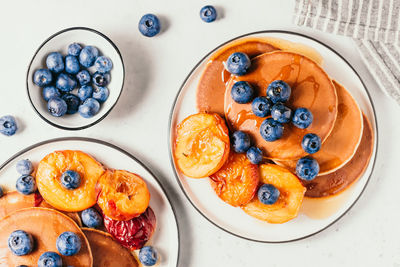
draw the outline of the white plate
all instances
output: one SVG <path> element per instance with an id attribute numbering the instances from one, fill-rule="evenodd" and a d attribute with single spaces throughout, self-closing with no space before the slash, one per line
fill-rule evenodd
<path id="1" fill-rule="evenodd" d="M 188 199 L 201 214 L 216 226 L 236 236 L 255 241 L 264 242 L 287 242 L 305 238 L 326 229 L 340 218 L 351 208 L 361 195 L 367 184 L 374 168 L 377 145 L 377 127 L 374 107 L 368 92 L 356 71 L 346 60 L 331 48 L 315 39 L 297 33 L 282 31 L 262 31 L 241 36 L 234 39 L 235 40 L 246 37 L 273 37 L 307 45 L 317 50 L 322 56 L 324 61 L 322 66 L 329 75 L 345 86 L 352 94 L 371 123 L 375 136 L 373 153 L 368 167 L 363 176 L 352 186 L 343 193 L 325 200 L 313 201 L 305 199 L 298 217 L 286 223 L 275 225 L 258 220 L 246 214 L 239 208 L 232 207 L 219 199 L 212 189 L 208 179 L 193 179 L 185 176 L 177 170 L 172 154 L 172 149 L 176 125 L 189 115 L 197 113 L 196 106 L 196 90 L 198 82 L 210 55 L 222 46 L 234 40 L 229 41 L 216 48 L 203 58 L 194 68 L 185 80 L 178 93 L 171 111 L 169 129 L 169 140 L 171 161 L 178 183 Z"/>
<path id="2" fill-rule="evenodd" d="M 46 155 L 56 150 L 81 150 L 91 155 L 106 166 L 114 168 L 127 170 L 138 174 L 144 179 L 149 189 L 151 195 L 150 204 L 155 213 L 157 221 L 157 227 L 153 236 L 150 241 L 152 245 L 156 247 L 160 255 L 159 267 L 176 267 L 178 263 L 179 253 L 179 237 L 178 226 L 173 208 L 166 194 L 159 181 L 145 165 L 132 155 L 118 147 L 106 142 L 94 139 L 74 137 L 72 138 L 62 138 L 45 141 L 31 146 L 19 152 L 4 163 L 0 168 L 0 184 L 6 191 L 11 190 L 15 190 L 15 182 L 19 176 L 16 170 L 16 164 L 19 159 L 30 159 L 36 168 L 39 161 Z"/>
<path id="3" fill-rule="evenodd" d="M 50 124 L 56 127 L 67 130 L 78 130 L 90 127 L 105 118 L 117 102 L 122 92 L 124 81 L 125 72 L 122 57 L 116 45 L 105 35 L 95 30 L 81 27 L 69 28 L 56 33 L 43 42 L 35 53 L 28 68 L 26 81 L 28 97 L 34 109 L 40 117 Z M 33 83 L 33 74 L 37 69 L 46 68 L 45 60 L 48 54 L 52 52 L 60 52 L 63 56 L 67 55 L 68 45 L 76 41 L 83 46 L 91 45 L 97 47 L 101 55 L 109 57 L 113 63 L 113 67 L 110 72 L 111 80 L 107 87 L 110 93 L 108 99 L 102 104 L 99 112 L 94 116 L 90 118 L 84 118 L 77 113 L 70 115 L 65 115 L 61 117 L 55 117 L 50 114 L 47 109 L 47 103 L 42 96 L 42 88 Z M 94 67 L 89 68 L 91 75 L 95 72 Z"/>

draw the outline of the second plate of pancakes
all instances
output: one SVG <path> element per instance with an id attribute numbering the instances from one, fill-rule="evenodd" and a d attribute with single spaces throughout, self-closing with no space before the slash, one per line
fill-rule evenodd
<path id="1" fill-rule="evenodd" d="M 317 40 L 297 33 L 282 31 L 263 31 L 240 36 L 217 47 L 204 57 L 187 76 L 177 95 L 170 116 L 169 137 L 171 161 L 178 183 L 191 204 L 206 218 L 216 226 L 234 235 L 250 240 L 262 242 L 286 242 L 301 239 L 317 233 L 330 226 L 344 215 L 356 202 L 364 190 L 373 171 L 377 146 L 377 127 L 374 107 L 366 87 L 355 70 L 343 57 L 330 47 Z M 172 155 L 175 137 L 176 126 L 186 117 L 199 112 L 216 112 L 224 117 L 230 130 L 243 130 L 250 133 L 253 142 L 264 150 L 265 160 L 281 165 L 293 171 L 297 159 L 305 155 L 300 146 L 301 138 L 307 132 L 317 133 L 323 141 L 321 151 L 314 155 L 322 167 L 320 176 L 305 185 L 307 190 L 299 215 L 295 219 L 283 224 L 272 224 L 250 217 L 239 208 L 231 207 L 217 197 L 210 185 L 209 179 L 191 179 L 179 172 Z M 267 143 L 259 138 L 253 128 L 259 124 L 258 119 L 251 112 L 251 104 L 236 105 L 224 94 L 235 80 L 248 80 L 257 90 L 264 91 L 269 83 L 279 79 L 284 80 L 292 86 L 292 97 L 289 104 L 291 108 L 304 107 L 310 109 L 316 118 L 310 128 L 305 131 L 289 126 L 281 140 Z M 246 52 L 252 59 L 252 69 L 249 73 L 239 78 L 224 71 L 223 63 L 232 52 Z"/>

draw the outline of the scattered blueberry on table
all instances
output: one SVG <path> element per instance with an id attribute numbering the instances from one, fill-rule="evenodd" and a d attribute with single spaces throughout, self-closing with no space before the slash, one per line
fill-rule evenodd
<path id="1" fill-rule="evenodd" d="M 33 239 L 31 235 L 28 233 L 22 230 L 17 230 L 13 232 L 9 235 L 8 242 L 8 246 L 12 253 L 18 256 L 23 256 L 28 254 L 32 252 L 34 245 Z"/>
<path id="2" fill-rule="evenodd" d="M 263 184 L 259 189 L 257 195 L 260 202 L 266 205 L 271 205 L 275 204 L 278 199 L 280 195 L 280 192 L 274 185 L 270 184 Z"/>
<path id="3" fill-rule="evenodd" d="M 81 212 L 81 218 L 84 225 L 90 228 L 97 228 L 101 226 L 103 218 L 102 217 L 96 209 L 92 208 L 89 208 Z"/>
<path id="4" fill-rule="evenodd" d="M 44 252 L 39 258 L 38 263 L 38 267 L 62 267 L 63 265 L 61 256 L 56 253 L 57 252 L 47 251 L 49 252 Z"/>
<path id="5" fill-rule="evenodd" d="M 250 147 L 251 144 L 249 135 L 246 133 L 242 131 L 237 131 L 233 133 L 232 136 L 231 140 L 233 148 L 234 148 L 235 152 L 239 153 L 243 153 L 247 151 Z"/>
<path id="6" fill-rule="evenodd" d="M 212 6 L 211 5 L 207 5 L 202 8 L 201 7 L 200 13 L 200 17 L 204 22 L 209 23 L 215 21 L 217 17 L 217 13 L 216 9 Z"/>
<path id="7" fill-rule="evenodd" d="M 247 54 L 239 52 L 235 52 L 229 56 L 225 64 L 225 66 L 226 70 L 232 74 L 239 76 L 246 74 L 246 73 L 250 67 L 251 63 L 250 59 L 247 55 Z"/>
<path id="8" fill-rule="evenodd" d="M 318 174 L 320 168 L 318 162 L 313 158 L 308 156 L 306 157 L 301 158 L 297 161 L 296 168 L 296 173 L 298 176 L 300 178 L 307 181 L 313 180 Z"/>
<path id="9" fill-rule="evenodd" d="M 154 266 L 157 262 L 158 258 L 158 254 L 154 247 L 150 246 L 145 246 L 139 250 L 139 259 L 141 263 L 145 266 Z"/>
<path id="10" fill-rule="evenodd" d="M 145 36 L 148 37 L 152 37 L 156 35 L 160 32 L 161 28 L 161 24 L 157 16 L 153 14 L 147 14 L 143 15 L 139 22 L 138 27 L 139 31 Z"/>
<path id="11" fill-rule="evenodd" d="M 15 134 L 17 132 L 18 128 L 16 121 L 14 117 L 10 115 L 7 115 L 0 118 L 0 133 L 6 136 L 11 136 Z"/>
<path id="12" fill-rule="evenodd" d="M 68 231 L 67 232 L 63 232 L 57 239 L 56 241 L 56 245 L 57 249 L 61 255 L 67 256 L 71 256 L 75 255 L 80 251 L 82 243 L 80 237 L 76 234 L 72 232 Z"/>
<path id="13" fill-rule="evenodd" d="M 234 101 L 240 104 L 242 104 L 249 103 L 253 98 L 254 91 L 252 87 L 248 82 L 244 81 L 238 81 L 232 86 L 231 91 L 231 96 Z"/>
<path id="14" fill-rule="evenodd" d="M 78 112 L 83 118 L 90 118 L 96 115 L 100 109 L 100 103 L 104 103 L 108 99 L 110 92 L 106 86 L 110 83 L 110 72 L 113 67 L 112 60 L 105 55 L 101 55 L 98 49 L 93 46 L 83 46 L 75 42 L 68 45 L 68 54 L 64 57 L 60 52 L 52 52 L 47 55 L 46 60 L 46 68 L 35 70 L 33 77 L 33 82 L 37 85 L 42 88 L 42 97 L 47 103 L 47 108 L 51 116 L 60 117 L 66 114 L 70 115 Z M 11 130 L 4 130 L 4 133 L 11 133 Z M 90 97 L 93 100 L 87 101 Z M 0 132 L 3 132 L 0 125 Z M 11 123 L 6 124 L 11 126 Z"/>

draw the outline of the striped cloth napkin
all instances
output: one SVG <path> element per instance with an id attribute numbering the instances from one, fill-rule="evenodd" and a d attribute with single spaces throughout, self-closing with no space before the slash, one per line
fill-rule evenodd
<path id="1" fill-rule="evenodd" d="M 360 54 L 364 62 L 379 85 L 390 96 L 400 104 L 400 0 L 296 0 L 294 18 L 294 23 L 300 26 L 305 26 L 327 32 L 352 37 L 359 49 Z"/>

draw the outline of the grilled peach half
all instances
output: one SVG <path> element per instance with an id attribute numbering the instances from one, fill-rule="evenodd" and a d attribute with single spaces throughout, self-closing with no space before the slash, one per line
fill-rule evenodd
<path id="1" fill-rule="evenodd" d="M 150 194 L 146 184 L 142 178 L 138 175 L 124 170 L 111 170 L 109 169 L 101 176 L 96 186 L 97 198 L 97 202 L 103 213 L 111 219 L 119 221 L 126 221 L 138 216 L 147 210 L 148 205 L 149 207 Z"/>
<path id="2" fill-rule="evenodd" d="M 72 212 L 82 211 L 96 204 L 96 199 L 95 186 L 99 178 L 104 172 L 103 166 L 92 157 L 85 153 L 80 151 L 65 150 L 63 151 L 56 151 L 44 157 L 39 163 L 36 174 L 36 180 L 39 191 L 45 201 L 57 210 Z M 60 179 L 62 174 L 68 170 L 73 170 L 80 174 L 81 182 L 79 187 L 73 190 L 66 189 L 61 183 Z"/>
<path id="3" fill-rule="evenodd" d="M 286 169 L 280 166 L 272 164 L 260 165 L 260 181 L 265 184 L 272 184 L 280 191 L 280 195 L 276 203 L 269 205 L 264 204 L 260 202 L 257 196 L 254 197 L 252 201 L 242 207 L 243 210 L 248 214 L 258 219 L 272 223 L 283 223 L 297 217 L 299 209 L 302 203 L 306 189 L 301 183 L 296 176 Z"/>
<path id="4" fill-rule="evenodd" d="M 224 120 L 218 114 L 197 113 L 188 117 L 177 126 L 174 155 L 177 166 L 183 174 L 189 177 L 196 178 L 202 178 L 207 177 L 219 170 L 228 158 L 230 149 L 229 132 Z"/>
<path id="5" fill-rule="evenodd" d="M 214 174 L 210 176 L 211 184 L 217 195 L 224 201 L 232 206 L 239 206 L 247 204 L 253 198 L 259 182 L 259 170 L 258 165 L 252 164 L 247 158 L 245 154 L 239 154 L 231 151 L 227 161 L 225 163 L 220 170 L 219 170 Z"/>

